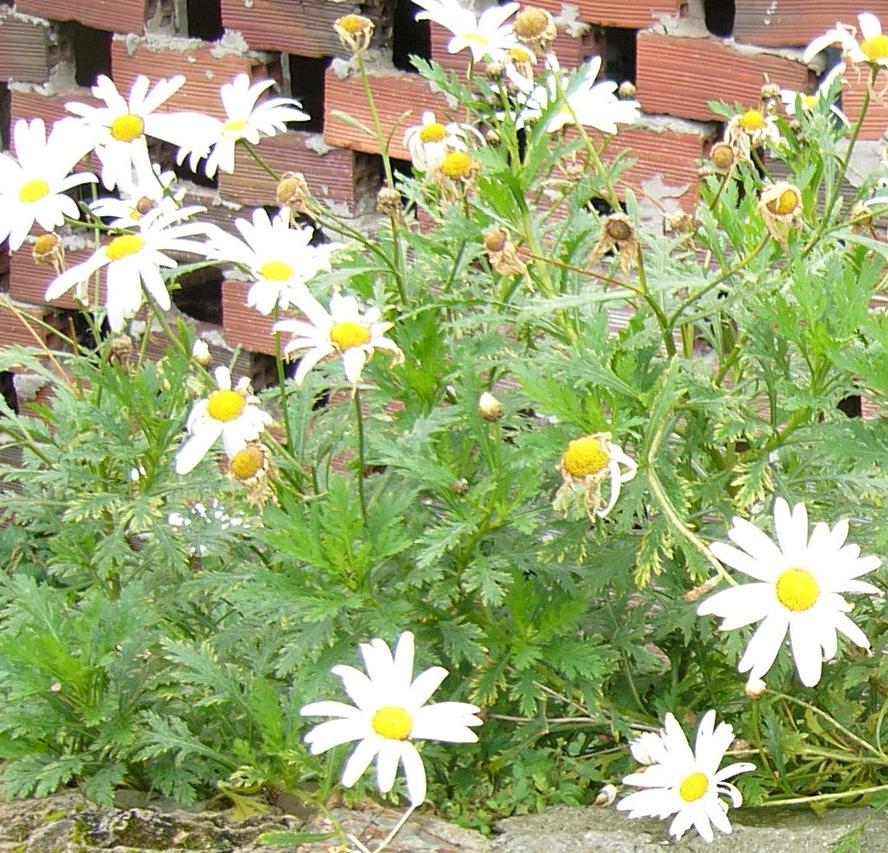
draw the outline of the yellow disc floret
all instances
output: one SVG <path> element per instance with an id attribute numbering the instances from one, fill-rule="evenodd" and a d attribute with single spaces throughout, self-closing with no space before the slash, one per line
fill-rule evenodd
<path id="1" fill-rule="evenodd" d="M 349 14 L 336 20 L 336 25 L 351 35 L 357 35 L 364 31 L 367 27 L 368 19 L 362 16 L 354 14 Z"/>
<path id="2" fill-rule="evenodd" d="M 124 234 L 113 239 L 106 248 L 106 254 L 111 261 L 117 261 L 137 253 L 144 247 L 145 243 L 143 238 L 134 234 Z"/>
<path id="3" fill-rule="evenodd" d="M 880 33 L 860 43 L 860 49 L 868 58 L 871 62 L 875 62 L 888 59 L 888 35 Z"/>
<path id="4" fill-rule="evenodd" d="M 590 436 L 570 441 L 562 459 L 562 466 L 566 472 L 576 479 L 581 479 L 601 471 L 609 464 L 609 455 L 598 438 Z"/>
<path id="5" fill-rule="evenodd" d="M 759 130 L 763 129 L 766 125 L 765 119 L 762 113 L 756 110 L 749 110 L 739 117 L 738 122 L 743 129 L 748 131 Z"/>
<path id="6" fill-rule="evenodd" d="M 278 260 L 270 260 L 261 265 L 258 270 L 259 274 L 264 278 L 273 281 L 285 281 L 289 279 L 294 275 L 294 271 L 293 267 L 285 262 Z"/>
<path id="7" fill-rule="evenodd" d="M 330 341 L 340 350 L 345 350 L 366 344 L 370 341 L 371 337 L 370 332 L 367 327 L 357 322 L 351 321 L 344 321 L 334 325 L 331 329 L 329 335 Z"/>
<path id="8" fill-rule="evenodd" d="M 781 604 L 789 610 L 795 612 L 802 612 L 811 608 L 819 598 L 820 592 L 819 584 L 813 575 L 804 568 L 792 567 L 782 572 L 776 581 L 776 595 Z"/>
<path id="9" fill-rule="evenodd" d="M 709 781 L 707 775 L 698 771 L 687 776 L 681 783 L 679 787 L 679 794 L 684 801 L 688 802 L 693 802 L 698 800 L 705 794 L 709 787 Z"/>
<path id="10" fill-rule="evenodd" d="M 385 706 L 376 711 L 372 716 L 371 727 L 376 733 L 387 739 L 396 740 L 405 740 L 409 735 L 412 728 L 412 719 L 410 715 L 404 708 L 397 706 Z"/>
<path id="11" fill-rule="evenodd" d="M 47 182 L 39 178 L 35 178 L 25 183 L 19 190 L 19 200 L 26 203 L 33 203 L 40 200 L 49 194 L 50 188 Z"/>
<path id="12" fill-rule="evenodd" d="M 532 39 L 544 34 L 552 18 L 545 10 L 534 7 L 527 7 L 518 13 L 514 19 L 513 28 L 515 35 L 523 39 Z"/>
<path id="13" fill-rule="evenodd" d="M 447 136 L 447 131 L 445 126 L 438 122 L 431 122 L 424 125 L 419 132 L 419 139 L 424 143 L 435 143 L 442 142 Z"/>
<path id="14" fill-rule="evenodd" d="M 777 215 L 787 215 L 793 213 L 799 205 L 799 197 L 794 189 L 787 188 L 780 194 L 778 198 L 768 203 L 768 209 L 773 213 Z"/>
<path id="15" fill-rule="evenodd" d="M 144 134 L 144 121 L 140 116 L 130 113 L 126 113 L 114 119 L 110 127 L 110 131 L 113 138 L 122 142 L 130 142 Z"/>
<path id="16" fill-rule="evenodd" d="M 521 64 L 531 62 L 532 57 L 529 51 L 524 48 L 515 46 L 508 49 L 508 56 L 513 62 Z"/>
<path id="17" fill-rule="evenodd" d="M 247 119 L 232 119 L 225 123 L 222 129 L 222 134 L 229 137 L 233 136 L 240 137 L 245 128 L 249 125 Z"/>
<path id="18" fill-rule="evenodd" d="M 445 156 L 439 167 L 440 172 L 451 179 L 460 179 L 467 178 L 471 175 L 475 168 L 475 162 L 469 155 L 462 151 L 452 151 Z"/>
<path id="19" fill-rule="evenodd" d="M 236 419 L 242 412 L 246 404 L 244 396 L 236 391 L 226 389 L 214 392 L 208 397 L 207 413 L 216 420 L 226 422 Z"/>
<path id="20" fill-rule="evenodd" d="M 236 453 L 231 459 L 229 463 L 229 469 L 236 478 L 242 481 L 248 480 L 254 476 L 262 468 L 264 460 L 264 455 L 262 449 L 258 446 L 254 444 L 245 447 Z"/>

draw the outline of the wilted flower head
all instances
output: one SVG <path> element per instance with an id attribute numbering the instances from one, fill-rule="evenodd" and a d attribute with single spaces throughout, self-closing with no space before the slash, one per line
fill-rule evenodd
<path id="1" fill-rule="evenodd" d="M 516 246 L 509 238 L 508 232 L 502 226 L 495 226 L 484 233 L 484 247 L 491 266 L 499 275 L 522 275 L 527 271 L 526 266 L 519 256 Z"/>
<path id="2" fill-rule="evenodd" d="M 772 115 L 765 115 L 760 110 L 751 109 L 734 116 L 727 124 L 723 141 L 742 153 L 744 157 L 748 157 L 752 149 L 767 144 L 777 144 L 780 139 L 779 130 Z"/>
<path id="3" fill-rule="evenodd" d="M 434 172 L 441 164 L 448 153 L 452 151 L 466 151 L 466 129 L 455 122 L 441 123 L 433 111 L 423 111 L 421 123 L 407 128 L 404 135 L 404 144 L 410 154 L 414 166 L 425 172 Z"/>
<path id="4" fill-rule="evenodd" d="M 803 214 L 801 195 L 799 188 L 785 181 L 781 181 L 764 188 L 761 194 L 759 204 L 759 210 L 767 228 L 772 237 L 785 246 L 790 230 L 801 230 Z"/>
<path id="5" fill-rule="evenodd" d="M 412 632 L 404 632 L 399 638 L 393 655 L 388 645 L 380 638 L 361 644 L 360 648 L 367 674 L 351 666 L 337 665 L 331 671 L 340 678 L 355 706 L 333 701 L 313 702 L 301 709 L 302 716 L 329 716 L 333 719 L 315 726 L 304 738 L 315 755 L 345 743 L 360 741 L 344 766 L 341 782 L 347 787 L 352 787 L 375 758 L 377 763 L 377 783 L 381 793 L 388 793 L 393 787 L 399 764 L 403 767 L 411 805 L 418 806 L 425 800 L 427 788 L 425 769 L 421 757 L 411 741 L 425 739 L 456 743 L 475 743 L 478 736 L 470 729 L 481 724 L 478 706 L 460 702 L 426 703 L 449 672 L 442 667 L 433 667 L 413 678 L 414 640 Z"/>
<path id="6" fill-rule="evenodd" d="M 550 12 L 538 7 L 526 6 L 517 13 L 513 22 L 513 30 L 516 37 L 529 49 L 536 52 L 545 52 L 557 37 L 557 29 L 553 18 Z"/>
<path id="7" fill-rule="evenodd" d="M 354 54 L 360 54 L 365 52 L 369 46 L 375 25 L 369 18 L 356 14 L 348 14 L 335 20 L 333 26 L 344 48 Z"/>
<path id="8" fill-rule="evenodd" d="M 864 12 L 858 16 L 859 30 L 862 38 L 859 42 L 856 37 L 858 31 L 852 26 L 838 23 L 835 28 L 816 38 L 807 46 L 802 59 L 807 63 L 816 55 L 831 45 L 837 44 L 841 46 L 844 58 L 853 63 L 866 63 L 882 67 L 888 67 L 888 34 L 883 33 L 879 18 L 872 13 Z"/>
<path id="9" fill-rule="evenodd" d="M 631 218 L 622 213 L 615 213 L 603 218 L 601 222 L 601 231 L 598 240 L 590 253 L 590 261 L 596 260 L 613 249 L 618 255 L 621 268 L 624 273 L 628 272 L 632 265 L 636 263 L 639 245 L 635 227 Z"/>

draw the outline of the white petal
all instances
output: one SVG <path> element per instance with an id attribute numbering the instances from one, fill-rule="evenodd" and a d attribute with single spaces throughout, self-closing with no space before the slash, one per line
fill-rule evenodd
<path id="1" fill-rule="evenodd" d="M 388 793 L 393 787 L 401 754 L 401 742 L 396 740 L 384 740 L 379 752 L 377 760 L 377 786 L 381 793 Z"/>
<path id="2" fill-rule="evenodd" d="M 401 760 L 403 765 L 408 791 L 412 806 L 420 806 L 426 798 L 427 786 L 425 769 L 420 755 L 412 744 L 406 741 L 401 746 Z"/>
<path id="3" fill-rule="evenodd" d="M 738 671 L 743 672 L 750 671 L 750 677 L 762 678 L 770 669 L 779 651 L 787 632 L 789 621 L 788 615 L 783 611 L 774 611 L 766 617 L 756 630 L 738 665 Z"/>
<path id="4" fill-rule="evenodd" d="M 865 11 L 858 16 L 858 20 L 861 34 L 864 40 L 879 36 L 882 32 L 881 25 L 878 17 L 873 14 Z"/>
<path id="5" fill-rule="evenodd" d="M 317 725 L 306 734 L 305 741 L 311 748 L 311 754 L 316 755 L 342 744 L 361 739 L 367 735 L 366 726 L 361 724 L 361 721 L 350 719 L 335 719 Z"/>
<path id="6" fill-rule="evenodd" d="M 350 718 L 360 714 L 359 709 L 341 702 L 331 701 L 318 701 L 304 706 L 300 711 L 300 716 L 332 716 L 337 717 Z"/>
<path id="7" fill-rule="evenodd" d="M 821 648 L 816 628 L 811 619 L 797 618 L 790 618 L 789 625 L 791 647 L 797 671 L 803 684 L 809 687 L 813 687 L 820 681 L 822 669 L 822 661 Z"/>
<path id="8" fill-rule="evenodd" d="M 436 666 L 426 670 L 418 676 L 409 687 L 411 701 L 417 706 L 424 705 L 447 676 L 449 671 L 444 668 Z"/>
<path id="9" fill-rule="evenodd" d="M 177 474 L 182 475 L 190 473 L 205 456 L 221 432 L 221 424 L 219 424 L 218 431 L 214 431 L 211 427 L 203 429 L 189 438 L 180 449 L 176 456 L 175 469 Z"/>
<path id="10" fill-rule="evenodd" d="M 870 649 L 870 643 L 868 639 L 861 629 L 849 618 L 844 614 L 840 613 L 835 615 L 835 628 L 858 646 L 865 649 Z"/>
<path id="11" fill-rule="evenodd" d="M 352 787 L 366 770 L 382 746 L 384 739 L 378 736 L 372 736 L 364 739 L 358 744 L 345 765 L 341 779 L 341 783 L 346 787 Z"/>
<path id="12" fill-rule="evenodd" d="M 733 520 L 733 526 L 728 532 L 729 538 L 754 558 L 763 564 L 778 564 L 782 562 L 783 556 L 775 542 L 762 531 L 750 522 L 736 516 Z"/>

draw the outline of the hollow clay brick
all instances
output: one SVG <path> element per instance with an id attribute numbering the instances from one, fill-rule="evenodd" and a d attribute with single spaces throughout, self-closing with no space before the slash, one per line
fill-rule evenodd
<path id="1" fill-rule="evenodd" d="M 273 315 L 263 315 L 247 305 L 247 295 L 252 283 L 247 281 L 225 279 L 222 286 L 222 306 L 224 334 L 228 343 L 253 352 L 263 353 L 271 355 L 275 355 L 275 343 L 273 329 L 275 321 Z M 283 311 L 280 319 L 291 319 L 298 315 L 294 312 Z M 285 333 L 282 339 L 282 346 L 286 344 L 288 337 Z"/>
<path id="2" fill-rule="evenodd" d="M 547 9 L 555 15 L 561 15 L 565 6 L 576 8 L 576 20 L 601 26 L 637 29 L 648 27 L 667 17 L 676 17 L 680 15 L 682 7 L 687 5 L 687 0 L 574 0 L 568 4 L 558 0 L 533 0 L 533 4 Z"/>
<path id="3" fill-rule="evenodd" d="M 815 37 L 835 27 L 838 22 L 857 26 L 857 14 L 868 9 L 884 17 L 888 14 L 888 3 L 878 2 L 862 3 L 856 0 L 755 0 L 735 0 L 735 12 L 733 36 L 739 42 L 774 47 L 805 46 Z"/>
<path id="4" fill-rule="evenodd" d="M 148 0 L 16 0 L 16 11 L 59 21 L 76 21 L 92 28 L 123 33 L 131 32 L 139 34 L 143 32 L 148 11 Z"/>
<path id="5" fill-rule="evenodd" d="M 9 12 L 4 7 L 0 7 L 0 80 L 16 80 L 22 82 L 44 82 L 48 79 L 50 68 L 49 45 L 49 32 L 48 27 Z"/>

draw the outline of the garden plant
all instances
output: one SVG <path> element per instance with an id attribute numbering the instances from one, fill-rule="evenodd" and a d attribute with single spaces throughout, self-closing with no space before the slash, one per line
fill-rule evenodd
<path id="1" fill-rule="evenodd" d="M 510 2 L 478 15 L 450 0 L 417 0 L 417 14 L 452 30 L 451 52 L 471 52 L 465 74 L 414 58 L 437 104 L 397 128 L 414 160 L 409 175 L 393 166 L 367 77 L 373 21 L 350 13 L 335 23 L 369 99 L 370 123 L 348 119 L 383 149 L 384 180 L 371 230 L 335 215 L 312 197 L 301 174 L 279 174 L 269 207 L 233 213 L 223 229 L 190 200 L 173 167 L 152 157 L 161 139 L 180 166 L 211 176 L 260 155 L 255 143 L 307 118 L 299 104 L 241 76 L 220 87 L 227 120 L 161 109 L 185 79 L 139 80 L 124 94 L 103 76 L 92 90 L 100 107 L 74 103 L 51 129 L 39 119 L 14 124 L 12 152 L 0 154 L 0 236 L 45 267 L 48 300 L 69 292 L 83 308 L 64 352 L 11 346 L 0 351 L 0 370 L 29 370 L 52 384 L 52 402 L 20 413 L 3 403 L 3 443 L 22 449 L 20 465 L 5 465 L 0 588 L 0 788 L 7 798 L 42 796 L 72 784 L 104 804 L 122 787 L 161 792 L 185 804 L 213 798 L 247 815 L 282 790 L 319 809 L 376 798 L 487 830 L 495 819 L 560 803 L 613 805 L 633 816 L 667 817 L 671 834 L 729 832 L 728 805 L 888 806 L 888 634 L 881 557 L 888 552 L 888 419 L 853 417 L 862 399 L 878 413 L 888 397 L 888 326 L 883 309 L 888 272 L 880 171 L 859 175 L 852 159 L 866 111 L 888 85 L 888 38 L 870 13 L 815 40 L 805 57 L 843 55 L 813 95 L 764 84 L 759 104 L 714 104 L 726 129 L 702 166 L 697 207 L 688 212 L 625 187 L 632 160 L 620 132 L 639 118 L 631 87 L 600 79 L 601 59 L 568 70 L 548 52 L 555 32 L 549 13 Z M 254 392 L 237 351 L 221 364 L 170 305 L 181 279 L 210 266 L 250 280 L 249 304 L 275 323 L 277 384 Z M 867 83 L 862 111 L 848 119 L 841 110 L 842 86 L 851 79 Z M 93 248 L 83 263 L 65 262 L 72 239 Z M 166 341 L 162 358 L 147 357 L 155 335 Z"/>

